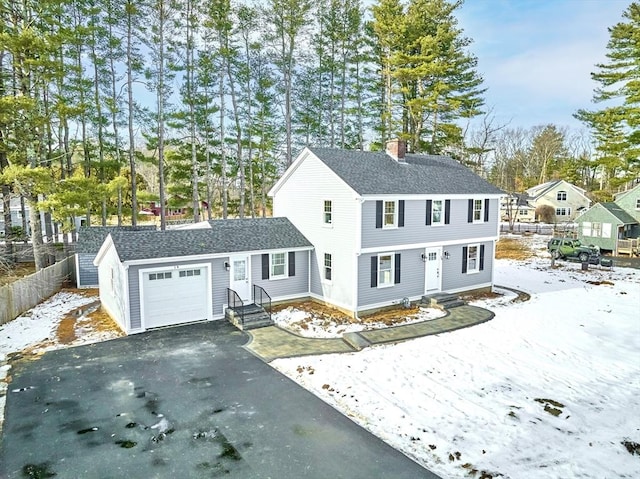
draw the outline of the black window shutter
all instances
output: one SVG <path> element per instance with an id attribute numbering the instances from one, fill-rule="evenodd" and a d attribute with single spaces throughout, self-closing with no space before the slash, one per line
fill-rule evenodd
<path id="1" fill-rule="evenodd" d="M 484 222 L 488 222 L 489 220 L 489 207 L 490 201 L 489 199 L 485 199 L 484 204 Z"/>
<path id="2" fill-rule="evenodd" d="M 432 223 L 432 200 L 426 200 L 426 219 L 425 224 L 427 225 L 431 225 Z"/>
<path id="3" fill-rule="evenodd" d="M 401 279 L 401 256 L 400 252 L 395 254 L 394 267 L 395 271 L 394 272 L 394 284 L 399 284 Z"/>
<path id="4" fill-rule="evenodd" d="M 399 212 L 398 223 L 398 227 L 404 227 L 405 209 L 405 200 L 399 200 Z"/>
<path id="5" fill-rule="evenodd" d="M 479 269 L 480 271 L 484 270 L 484 261 L 485 245 L 480 245 L 480 254 Z"/>
<path id="6" fill-rule="evenodd" d="M 289 252 L 288 255 L 288 276 L 291 277 L 295 276 L 295 252 Z"/>
<path id="7" fill-rule="evenodd" d="M 371 287 L 377 287 L 377 279 L 378 273 L 377 269 L 378 263 L 378 257 L 376 256 L 372 256 L 371 259 Z"/>
<path id="8" fill-rule="evenodd" d="M 379 200 L 380 201 L 376 201 L 376 228 L 382 228 L 382 223 L 383 205 L 383 201 Z"/>
<path id="9" fill-rule="evenodd" d="M 466 247 L 463 247 L 462 261 L 462 273 L 466 273 L 467 271 L 467 263 L 468 247 L 464 246 Z"/>
<path id="10" fill-rule="evenodd" d="M 262 279 L 269 279 L 269 254 L 262 254 Z"/>
<path id="11" fill-rule="evenodd" d="M 445 200 L 445 224 L 450 224 L 450 200 Z"/>
<path id="12" fill-rule="evenodd" d="M 472 223 L 473 221 L 473 213 L 474 201 L 473 199 L 469 199 L 468 202 L 468 223 Z"/>

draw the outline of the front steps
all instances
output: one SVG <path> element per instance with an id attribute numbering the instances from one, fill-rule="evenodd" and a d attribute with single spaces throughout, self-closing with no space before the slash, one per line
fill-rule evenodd
<path id="1" fill-rule="evenodd" d="M 455 294 L 443 293 L 433 293 L 435 294 L 423 295 L 421 301 L 422 303 L 432 307 L 435 307 L 446 310 L 465 305 L 466 303 Z"/>
<path id="2" fill-rule="evenodd" d="M 249 330 L 273 325 L 274 323 L 269 314 L 265 309 L 255 304 L 250 304 L 239 307 L 233 308 L 227 308 L 225 312 L 225 317 L 240 330 Z M 244 313 L 244 319 L 242 316 Z"/>

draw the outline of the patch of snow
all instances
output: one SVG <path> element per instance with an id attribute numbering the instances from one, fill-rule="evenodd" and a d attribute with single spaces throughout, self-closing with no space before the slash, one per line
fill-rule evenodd
<path id="1" fill-rule="evenodd" d="M 346 318 L 342 321 L 338 320 L 327 320 L 315 315 L 311 312 L 300 310 L 294 307 L 288 307 L 273 314 L 272 318 L 276 325 L 289 330 L 301 336 L 315 338 L 336 338 L 341 337 L 345 333 L 384 328 L 389 326 L 382 322 L 360 322 Z M 432 320 L 445 316 L 447 313 L 438 308 L 420 307 L 418 313 L 402 318 L 394 323 L 394 326 Z"/>
<path id="2" fill-rule="evenodd" d="M 640 457 L 625 450 L 624 441 L 640 443 L 640 271 L 618 267 L 612 271 L 591 266 L 583 272 L 579 264 L 558 262 L 553 270 L 545 250 L 529 261 L 496 260 L 495 283 L 531 293 L 529 302 L 510 302 L 507 295 L 473 303 L 494 309 L 495 319 L 474 327 L 397 344 L 374 347 L 355 353 L 273 360 L 272 365 L 399 450 L 443 477 L 479 476 L 482 471 L 500 478 L 640 478 Z"/>
<path id="3" fill-rule="evenodd" d="M 6 355 L 12 352 L 16 352 L 35 344 L 49 340 L 55 343 L 56 339 L 56 330 L 59 323 L 67 314 L 79 307 L 97 300 L 97 296 L 84 296 L 76 293 L 63 291 L 56 294 L 12 321 L 0 326 L 0 355 Z"/>

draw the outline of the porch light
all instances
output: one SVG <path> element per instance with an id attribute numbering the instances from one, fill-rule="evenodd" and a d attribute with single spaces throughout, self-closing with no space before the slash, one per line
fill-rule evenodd
<path id="1" fill-rule="evenodd" d="M 448 260 L 449 258 L 450 260 L 450 253 L 447 251 L 445 251 L 444 254 L 444 258 Z"/>
<path id="2" fill-rule="evenodd" d="M 226 261 L 224 263 L 224 268 L 226 271 L 230 271 L 230 263 Z"/>

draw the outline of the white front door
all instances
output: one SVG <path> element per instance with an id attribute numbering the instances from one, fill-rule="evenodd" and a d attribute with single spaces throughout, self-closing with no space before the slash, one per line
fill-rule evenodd
<path id="1" fill-rule="evenodd" d="M 249 256 L 243 255 L 241 256 L 234 256 L 230 257 L 230 288 L 236 292 L 245 303 L 251 302 L 250 266 Z"/>
<path id="2" fill-rule="evenodd" d="M 442 254 L 441 247 L 425 248 L 425 294 L 429 294 L 441 291 L 441 262 Z"/>

